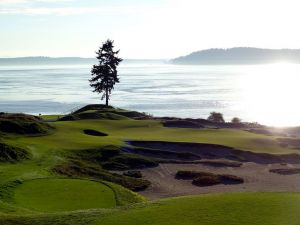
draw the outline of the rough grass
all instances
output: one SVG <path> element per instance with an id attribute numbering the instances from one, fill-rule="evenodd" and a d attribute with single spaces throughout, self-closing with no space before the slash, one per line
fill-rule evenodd
<path id="1" fill-rule="evenodd" d="M 114 183 L 108 182 L 102 182 L 104 183 L 110 187 L 111 187 L 115 194 L 116 202 L 118 206 L 127 206 L 131 204 L 143 203 L 146 202 L 146 199 L 142 196 L 121 186 Z"/>
<path id="2" fill-rule="evenodd" d="M 61 164 L 63 165 L 57 165 L 53 170 L 55 173 L 66 176 L 71 177 L 86 177 L 94 179 L 98 179 L 107 181 L 115 183 L 127 188 L 133 191 L 138 191 L 146 189 L 151 184 L 148 180 L 138 179 L 134 178 L 112 173 L 102 169 L 102 168 L 96 165 L 86 163 L 79 161 L 74 161 L 74 160 Z"/>
<path id="3" fill-rule="evenodd" d="M 33 135 L 46 134 L 51 132 L 53 128 L 48 124 L 44 122 L 38 117 L 33 116 L 24 114 L 13 114 L 3 113 L 5 114 L 0 114 L 0 132 L 7 133 L 17 134 L 28 135 Z"/>
<path id="4" fill-rule="evenodd" d="M 84 150 L 74 152 L 70 155 L 72 159 L 83 160 L 101 165 L 104 169 L 113 170 L 122 170 L 137 169 L 158 166 L 158 163 L 154 160 L 139 155 L 123 153 L 121 146 L 108 145 L 100 148 Z"/>
<path id="5" fill-rule="evenodd" d="M 26 150 L 16 147 L 8 145 L 4 143 L 0 143 L 0 162 L 16 162 L 30 158 L 30 153 Z"/>
<path id="6" fill-rule="evenodd" d="M 94 119 L 103 120 L 120 120 L 137 119 L 144 118 L 148 116 L 143 113 L 141 113 L 134 111 L 129 111 L 121 109 L 114 108 L 110 106 L 100 105 L 94 104 L 96 105 L 89 105 L 82 108 L 59 119 L 61 121 L 65 121 L 86 120 Z"/>
<path id="7" fill-rule="evenodd" d="M 153 160 L 142 156 L 130 154 L 123 154 L 125 153 L 121 154 L 111 158 L 102 164 L 103 168 L 110 170 L 120 170 L 139 169 L 153 167 L 159 166 L 158 165 L 158 163 Z"/>

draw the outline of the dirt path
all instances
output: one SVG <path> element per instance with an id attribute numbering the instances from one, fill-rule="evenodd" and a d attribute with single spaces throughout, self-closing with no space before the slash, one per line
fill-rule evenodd
<path id="1" fill-rule="evenodd" d="M 144 178 L 151 181 L 152 185 L 144 191 L 139 193 L 150 199 L 157 199 L 162 198 L 196 194 L 205 193 L 232 192 L 300 192 L 300 174 L 290 175 L 281 175 L 269 172 L 270 169 L 287 168 L 300 168 L 300 164 L 289 164 L 285 165 L 277 164 L 258 164 L 251 162 L 245 163 L 240 167 L 215 167 L 199 164 L 160 164 L 159 167 L 146 169 L 142 170 Z M 186 170 L 205 171 L 220 174 L 232 174 L 244 178 L 245 182 L 243 184 L 233 185 L 220 185 L 205 187 L 200 187 L 192 185 L 191 180 L 179 180 L 175 179 L 175 175 L 178 170 Z"/>

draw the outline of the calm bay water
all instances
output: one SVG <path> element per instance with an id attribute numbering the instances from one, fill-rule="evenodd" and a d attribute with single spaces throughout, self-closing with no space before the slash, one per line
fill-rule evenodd
<path id="1" fill-rule="evenodd" d="M 237 65 L 183 66 L 160 63 L 125 63 L 119 67 L 121 83 L 117 84 L 111 98 L 111 104 L 115 106 L 149 113 L 158 116 L 169 116 L 199 118 L 206 118 L 211 111 L 222 112 L 228 121 L 235 116 L 247 121 L 254 121 L 270 125 L 300 125 L 300 112 L 298 100 L 300 93 L 298 86 L 300 79 L 300 65 L 282 64 L 258 65 L 245 66 Z M 0 111 L 19 112 L 48 114 L 65 113 L 86 104 L 101 103 L 100 96 L 92 92 L 88 82 L 90 75 L 90 65 L 53 66 L 4 67 L 0 67 Z"/>

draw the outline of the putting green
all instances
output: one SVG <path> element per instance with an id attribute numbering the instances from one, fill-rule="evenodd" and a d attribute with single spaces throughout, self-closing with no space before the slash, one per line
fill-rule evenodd
<path id="1" fill-rule="evenodd" d="M 44 212 L 48 212 L 69 211 L 82 209 L 103 208 L 110 208 L 116 206 L 116 202 L 114 192 L 107 186 L 101 183 L 87 180 L 73 179 L 37 179 L 35 180 L 27 181 L 20 185 L 15 190 L 15 201 L 17 205 L 29 209 Z"/>

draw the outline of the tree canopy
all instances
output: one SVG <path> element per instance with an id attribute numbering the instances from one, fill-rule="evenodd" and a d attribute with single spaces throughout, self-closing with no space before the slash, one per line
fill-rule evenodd
<path id="1" fill-rule="evenodd" d="M 215 112 L 211 112 L 208 118 L 209 121 L 220 123 L 224 123 L 225 121 L 223 117 L 223 114 L 221 113 Z"/>
<path id="2" fill-rule="evenodd" d="M 122 59 L 118 57 L 119 50 L 114 51 L 114 41 L 109 39 L 105 41 L 96 53 L 97 55 L 96 57 L 98 61 L 98 65 L 93 65 L 91 72 L 92 78 L 88 81 L 90 81 L 90 86 L 94 89 L 93 92 L 97 92 L 102 95 L 101 100 L 106 99 L 106 106 L 108 106 L 108 102 L 110 98 L 111 93 L 114 88 L 114 85 L 119 82 L 117 67 L 122 60 Z"/>

